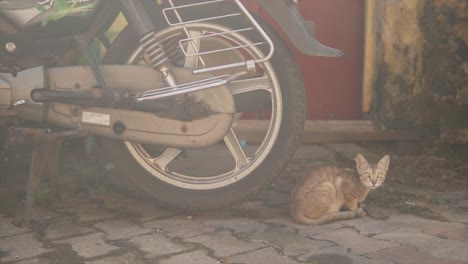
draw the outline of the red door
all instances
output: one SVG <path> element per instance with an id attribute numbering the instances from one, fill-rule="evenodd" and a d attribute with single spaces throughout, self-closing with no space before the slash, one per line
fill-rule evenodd
<path id="1" fill-rule="evenodd" d="M 296 52 L 297 57 L 303 71 L 307 90 L 308 108 L 307 115 L 308 119 L 335 120 L 358 119 L 362 118 L 362 82 L 364 39 L 364 0 L 299 0 L 299 6 L 304 19 L 314 21 L 316 26 L 316 37 L 323 44 L 340 49 L 344 52 L 344 56 L 339 58 L 327 58 L 307 56 Z"/>
<path id="2" fill-rule="evenodd" d="M 307 92 L 307 118 L 317 120 L 349 120 L 362 118 L 362 84 L 364 41 L 364 0 L 298 0 L 299 8 L 305 20 L 315 21 L 316 37 L 322 44 L 342 50 L 345 55 L 339 58 L 330 58 L 307 56 L 295 50 L 296 57 L 302 69 Z M 264 12 L 259 11 L 259 5 L 253 0 L 243 0 L 249 9 L 260 15 L 267 21 L 274 24 L 271 18 Z"/>

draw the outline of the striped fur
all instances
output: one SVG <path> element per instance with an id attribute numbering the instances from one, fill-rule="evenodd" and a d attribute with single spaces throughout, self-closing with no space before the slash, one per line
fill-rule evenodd
<path id="1" fill-rule="evenodd" d="M 365 200 L 369 191 L 378 187 L 384 182 L 390 159 L 388 155 L 384 156 L 376 165 L 370 165 L 360 153 L 355 158 L 356 163 L 357 173 L 350 169 L 344 169 L 334 166 L 330 166 L 322 167 L 312 171 L 302 182 L 298 183 L 291 193 L 291 201 L 290 212 L 293 219 L 300 224 L 306 224 L 317 225 L 359 217 L 365 214 L 364 210 L 358 206 Z M 341 211 L 346 208 L 349 211 Z"/>

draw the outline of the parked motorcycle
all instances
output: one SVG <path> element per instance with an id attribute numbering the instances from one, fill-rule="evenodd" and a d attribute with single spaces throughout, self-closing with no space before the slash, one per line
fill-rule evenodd
<path id="1" fill-rule="evenodd" d="M 0 0 L 0 126 L 22 125 L 34 123 L 70 135 L 94 134 L 100 138 L 104 155 L 115 164 L 128 185 L 134 187 L 166 204 L 180 208 L 201 209 L 214 208 L 232 204 L 260 191 L 285 169 L 299 142 L 303 128 L 306 104 L 302 76 L 290 49 L 284 39 L 267 23 L 253 14 L 238 0 L 84 0 L 68 1 L 76 10 L 54 18 L 54 0 Z M 286 0 L 257 0 L 294 46 L 305 54 L 335 57 L 342 55 L 340 51 L 320 44 L 313 36 L 313 23 L 304 21 L 299 14 L 296 1 Z M 238 136 L 238 128 L 247 122 L 252 125 L 263 124 L 262 137 L 256 144 L 248 144 Z M 109 37 L 108 31 L 122 13 L 128 23 L 115 38 Z M 96 39 L 105 51 L 101 57 L 89 47 Z M 248 122 L 248 118 L 262 121 Z"/>

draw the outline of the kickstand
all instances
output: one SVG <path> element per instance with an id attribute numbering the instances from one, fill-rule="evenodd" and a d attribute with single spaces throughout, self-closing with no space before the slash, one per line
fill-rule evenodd
<path id="1" fill-rule="evenodd" d="M 65 131 L 66 132 L 53 133 L 49 130 L 29 128 L 10 128 L 8 132 L 8 136 L 7 140 L 8 144 L 33 144 L 32 156 L 26 189 L 26 197 L 22 216 L 17 217 L 16 225 L 25 226 L 29 225 L 32 219 L 35 196 L 36 191 L 40 187 L 41 177 L 45 173 L 47 173 L 51 182 L 51 193 L 56 199 L 58 185 L 59 173 L 59 163 L 61 150 L 64 139 L 82 137 L 86 135 L 86 131 L 82 130 L 80 125 L 77 130 Z"/>
<path id="2" fill-rule="evenodd" d="M 19 217 L 17 224 L 21 226 L 26 226 L 30 224 L 32 218 L 36 189 L 39 187 L 41 178 L 47 166 L 47 159 L 51 158 L 48 149 L 50 148 L 48 143 L 37 143 L 33 145 L 31 162 L 29 174 L 26 189 L 26 198 L 25 200 L 23 216 Z"/>

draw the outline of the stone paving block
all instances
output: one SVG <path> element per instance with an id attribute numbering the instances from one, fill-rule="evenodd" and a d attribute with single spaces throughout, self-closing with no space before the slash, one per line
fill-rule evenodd
<path id="1" fill-rule="evenodd" d="M 298 257 L 298 260 L 303 262 L 310 263 L 314 263 L 321 264 L 319 263 L 334 264 L 391 264 L 392 262 L 380 259 L 370 259 L 357 255 L 352 254 L 344 247 L 336 246 L 325 248 L 318 251 L 305 254 Z"/>
<path id="2" fill-rule="evenodd" d="M 262 223 L 258 222 L 248 222 L 250 223 L 245 223 L 238 225 L 231 226 L 231 230 L 233 230 L 235 236 L 241 238 L 246 238 L 250 236 L 255 232 L 261 232 L 266 231 L 269 227 L 266 225 Z"/>
<path id="3" fill-rule="evenodd" d="M 225 209 L 220 209 L 207 211 L 199 212 L 194 212 L 194 214 L 190 215 L 186 215 L 187 219 L 199 221 L 205 223 L 212 220 L 224 220 L 237 217 L 245 217 L 245 216 L 238 214 L 240 213 L 233 210 L 231 209 L 233 208 L 223 208 Z"/>
<path id="4" fill-rule="evenodd" d="M 264 204 L 266 203 L 268 204 L 269 202 L 257 201 L 248 201 L 240 204 L 236 205 L 231 208 L 236 214 L 236 216 L 240 216 L 242 217 L 249 218 L 257 220 L 262 220 L 276 217 L 281 215 L 288 210 L 284 206 L 280 208 L 268 206 Z"/>
<path id="5" fill-rule="evenodd" d="M 0 240 L 0 252 L 3 252 L 0 256 L 0 263 L 6 262 L 17 261 L 35 257 L 54 251 L 53 249 L 44 248 L 43 244 L 36 240 L 33 233 L 28 233 L 24 234 L 2 238 Z"/>
<path id="6" fill-rule="evenodd" d="M 144 262 L 137 257 L 137 256 L 132 253 L 128 253 L 126 254 L 121 256 L 117 256 L 107 257 L 97 260 L 89 262 L 86 262 L 86 264 L 144 264 Z"/>
<path id="7" fill-rule="evenodd" d="M 253 221 L 258 222 L 263 219 L 253 217 L 243 210 L 255 210 L 253 208 L 258 201 L 252 203 L 254 204 L 249 203 L 248 207 L 245 209 L 246 204 L 241 205 L 243 209 L 235 210 L 233 209 L 237 207 L 230 207 L 229 210 L 220 210 L 198 213 L 194 216 L 190 216 L 191 219 L 201 222 L 206 225 L 215 228 L 232 228 L 233 226 L 240 225 Z"/>
<path id="8" fill-rule="evenodd" d="M 212 232 L 214 231 L 214 228 L 206 225 L 196 220 L 192 220 L 187 218 L 187 216 L 177 216 L 175 217 L 162 219 L 145 223 L 143 224 L 145 228 L 159 229 L 163 230 L 168 233 L 169 236 L 173 237 L 188 238 Z"/>
<path id="9" fill-rule="evenodd" d="M 97 228 L 103 230 L 106 234 L 106 238 L 109 240 L 121 240 L 128 239 L 132 237 L 141 235 L 151 233 L 155 231 L 154 229 L 140 227 L 140 226 L 136 224 L 126 220 L 122 220 L 112 220 L 100 222 L 94 225 Z"/>
<path id="10" fill-rule="evenodd" d="M 468 243 L 463 242 L 456 240 L 450 240 L 433 237 L 433 238 L 427 240 L 420 243 L 416 243 L 414 244 L 420 251 L 437 257 L 455 260 L 461 261 L 468 262 Z"/>
<path id="11" fill-rule="evenodd" d="M 419 264 L 423 263 L 428 264 L 462 264 L 467 262 L 462 262 L 458 261 L 439 258 L 430 255 L 425 253 L 420 252 L 417 248 L 409 246 L 398 246 L 400 247 L 389 248 L 368 254 L 367 257 L 378 260 L 384 259 L 396 264 Z"/>
<path id="12" fill-rule="evenodd" d="M 261 232 L 256 233 L 251 237 L 251 241 L 262 242 L 273 246 L 282 250 L 285 255 L 290 256 L 295 256 L 313 251 L 319 250 L 323 248 L 333 246 L 331 242 L 326 241 L 314 240 L 307 238 L 299 237 L 293 229 L 289 228 L 281 228 L 273 229 L 274 228 Z"/>
<path id="13" fill-rule="evenodd" d="M 90 228 L 84 227 L 79 226 L 73 223 L 72 219 L 67 217 L 63 218 L 57 219 L 49 223 L 47 227 L 44 231 L 46 239 L 52 240 L 81 235 L 85 234 L 90 233 L 96 232 L 96 230 Z"/>
<path id="14" fill-rule="evenodd" d="M 127 204 L 127 210 L 131 212 L 133 212 L 139 215 L 138 222 L 145 222 L 157 219 L 173 216 L 177 214 L 177 212 L 172 210 L 168 210 L 161 208 L 149 203 L 136 200 L 135 201 Z"/>
<path id="15" fill-rule="evenodd" d="M 377 234 L 384 233 L 401 228 L 403 225 L 396 223 L 391 223 L 384 221 L 380 220 L 376 220 L 368 217 L 362 217 L 358 218 L 339 222 L 342 226 L 353 227 L 357 229 L 361 235 L 369 236 L 373 236 Z"/>
<path id="16" fill-rule="evenodd" d="M 217 232 L 206 235 L 199 236 L 191 238 L 184 240 L 188 242 L 201 244 L 210 249 L 214 251 L 214 255 L 221 258 L 230 256 L 241 253 L 256 250 L 265 246 L 261 243 L 248 242 L 240 240 L 234 237 L 227 230 L 222 232 Z"/>
<path id="17" fill-rule="evenodd" d="M 198 264 L 219 264 L 220 262 L 213 258 L 209 256 L 206 252 L 201 250 L 191 252 L 173 256 L 167 259 L 161 260 L 158 262 L 161 264 L 179 264 L 183 263 Z"/>
<path id="18" fill-rule="evenodd" d="M 136 213 L 140 216 L 138 220 L 140 222 L 144 222 L 152 220 L 163 217 L 172 216 L 178 213 L 173 210 L 168 210 L 155 206 L 155 204 L 144 200 L 132 198 L 115 192 L 104 192 L 97 196 L 96 199 L 100 200 L 103 204 L 105 208 L 107 208 L 119 210 L 123 210 Z"/>
<path id="19" fill-rule="evenodd" d="M 115 214 L 105 209 L 100 207 L 96 204 L 85 204 L 83 205 L 79 205 L 75 207 L 67 208 L 60 209 L 61 212 L 71 213 L 76 215 L 78 218 L 78 222 L 91 222 L 111 218 L 115 216 Z"/>
<path id="20" fill-rule="evenodd" d="M 216 229 L 217 228 L 224 228 L 229 229 L 233 231 L 235 236 L 239 238 L 239 237 L 243 238 L 252 235 L 253 233 L 268 230 L 269 226 L 258 221 L 247 218 L 234 217 L 229 219 L 223 220 L 217 220 L 207 221 L 206 225 L 207 224 L 211 226 Z"/>
<path id="21" fill-rule="evenodd" d="M 91 258 L 105 255 L 114 250 L 120 249 L 117 247 L 106 243 L 104 239 L 105 235 L 104 233 L 95 233 L 89 234 L 84 236 L 72 238 L 64 240 L 60 240 L 54 241 L 54 243 L 63 244 L 70 244 L 72 248 L 80 257 L 87 258 Z"/>
<path id="22" fill-rule="evenodd" d="M 441 222 L 434 220 L 426 219 L 411 215 L 395 215 L 385 220 L 386 222 L 393 223 L 397 223 L 402 224 L 408 227 L 409 226 L 419 226 L 423 224 L 428 224 L 441 223 Z"/>
<path id="23" fill-rule="evenodd" d="M 146 253 L 145 258 L 154 258 L 160 256 L 171 254 L 179 253 L 189 249 L 183 246 L 176 244 L 169 239 L 165 237 L 161 234 L 150 234 L 131 238 L 129 242 L 136 245 L 142 251 Z"/>
<path id="24" fill-rule="evenodd" d="M 4 217 L 0 215 L 0 238 L 4 237 L 17 235 L 25 233 L 32 231 L 31 230 L 27 228 L 22 228 L 18 227 L 13 224 L 13 219 Z"/>
<path id="25" fill-rule="evenodd" d="M 25 260 L 17 262 L 13 262 L 16 264 L 49 264 L 52 262 L 48 259 L 43 257 L 36 257 L 34 258 Z"/>
<path id="26" fill-rule="evenodd" d="M 285 256 L 280 255 L 272 248 L 265 248 L 260 250 L 259 250 L 245 254 L 235 256 L 227 259 L 228 263 L 251 264 L 276 264 L 274 263 L 283 264 L 296 264 L 299 263 Z"/>
<path id="27" fill-rule="evenodd" d="M 267 220 L 266 223 L 269 223 L 277 225 L 287 226 L 298 230 L 298 235 L 305 237 L 309 237 L 313 238 L 316 235 L 323 233 L 327 233 L 344 227 L 341 222 L 337 222 L 321 225 L 316 226 L 312 225 L 303 225 L 295 223 L 292 219 L 289 213 L 281 215 L 282 216 Z"/>
<path id="28" fill-rule="evenodd" d="M 224 219 L 221 218 L 205 219 L 203 221 L 204 224 L 212 227 L 213 228 L 227 228 L 231 229 L 237 226 L 246 225 L 251 224 L 249 223 L 259 222 L 256 220 L 251 218 L 238 216 L 231 216 L 231 217 Z"/>
<path id="29" fill-rule="evenodd" d="M 422 233 L 418 228 L 410 227 L 406 227 L 408 228 L 402 228 L 388 232 L 379 234 L 375 236 L 373 236 L 373 238 L 381 240 L 385 240 L 392 241 L 405 244 L 412 244 L 412 245 L 424 242 L 426 240 L 434 238 L 433 236 L 426 234 Z"/>
<path id="30" fill-rule="evenodd" d="M 468 226 L 464 224 L 456 223 L 435 223 L 433 224 L 425 224 L 418 226 L 421 232 L 434 236 L 445 239 L 458 240 L 468 242 Z"/>
<path id="31" fill-rule="evenodd" d="M 468 243 L 456 240 L 441 239 L 427 234 L 421 233 L 417 228 L 408 228 L 404 229 L 400 229 L 386 233 L 380 234 L 373 238 L 392 241 L 417 247 L 419 251 L 438 257 L 462 261 L 468 261 Z"/>
<path id="32" fill-rule="evenodd" d="M 345 228 L 326 233 L 323 233 L 316 236 L 313 238 L 319 239 L 328 240 L 351 249 L 351 253 L 360 255 L 369 253 L 377 251 L 385 248 L 394 247 L 398 245 L 397 243 L 386 241 L 382 241 L 364 236 L 358 233 L 354 230 L 350 228 Z"/>

